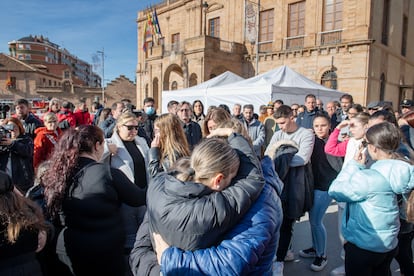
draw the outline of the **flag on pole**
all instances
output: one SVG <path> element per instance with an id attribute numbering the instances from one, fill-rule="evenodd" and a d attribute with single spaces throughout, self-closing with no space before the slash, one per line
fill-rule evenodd
<path id="1" fill-rule="evenodd" d="M 153 37 L 151 36 L 155 34 L 155 32 L 152 18 L 152 14 L 149 10 L 147 13 L 147 20 L 149 28 L 149 33 L 148 35 L 147 33 L 147 38 L 149 34 L 151 37 Z"/>
<path id="2" fill-rule="evenodd" d="M 145 22 L 143 34 L 143 44 L 142 48 L 145 53 L 147 50 L 146 39 L 147 35 L 148 23 L 146 20 Z"/>
<path id="3" fill-rule="evenodd" d="M 162 36 L 161 30 L 158 19 L 157 13 L 155 8 L 154 7 L 152 17 L 154 28 L 155 26 L 155 32 L 160 36 Z"/>

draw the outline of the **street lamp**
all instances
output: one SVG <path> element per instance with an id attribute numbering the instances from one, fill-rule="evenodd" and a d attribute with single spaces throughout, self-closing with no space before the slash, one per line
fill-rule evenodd
<path id="1" fill-rule="evenodd" d="M 105 80 L 104 77 L 104 49 L 101 50 L 103 51 L 97 51 L 97 53 L 101 54 L 102 66 L 102 80 L 101 84 L 102 92 L 102 105 L 105 106 L 105 95 L 104 80 Z"/>
<path id="2" fill-rule="evenodd" d="M 206 18 L 207 10 L 209 6 L 207 2 L 208 1 L 205 1 L 202 6 L 204 11 L 204 35 L 205 37 L 207 33 L 206 32 L 207 29 L 206 24 Z"/>

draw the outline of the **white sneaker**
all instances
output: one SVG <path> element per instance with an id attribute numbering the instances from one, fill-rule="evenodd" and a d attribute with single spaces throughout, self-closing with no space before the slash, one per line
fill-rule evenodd
<path id="1" fill-rule="evenodd" d="M 295 260 L 295 256 L 293 251 L 290 248 L 287 252 L 285 257 L 284 260 L 286 262 L 294 261 Z"/>
<path id="2" fill-rule="evenodd" d="M 283 276 L 284 262 L 274 262 L 272 266 L 273 274 L 271 275 L 276 276 Z"/>
<path id="3" fill-rule="evenodd" d="M 315 257 L 314 261 L 313 262 L 310 267 L 312 270 L 318 272 L 324 269 L 326 266 L 328 262 L 326 257 Z"/>
<path id="4" fill-rule="evenodd" d="M 344 276 L 346 275 L 345 270 L 345 266 L 343 265 L 341 266 L 340 266 L 331 271 L 330 275 L 333 276 Z"/>

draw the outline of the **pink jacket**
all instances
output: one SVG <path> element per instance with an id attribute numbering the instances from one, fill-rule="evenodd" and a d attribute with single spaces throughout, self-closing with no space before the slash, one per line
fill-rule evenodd
<path id="1" fill-rule="evenodd" d="M 340 129 L 335 128 L 331 134 L 330 135 L 326 143 L 324 148 L 326 153 L 334 156 L 343 157 L 345 156 L 348 143 L 349 139 L 342 141 L 338 141 L 338 137 L 340 133 Z"/>

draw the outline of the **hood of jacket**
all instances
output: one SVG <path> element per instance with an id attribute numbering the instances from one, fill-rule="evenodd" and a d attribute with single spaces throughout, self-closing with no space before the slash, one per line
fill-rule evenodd
<path id="1" fill-rule="evenodd" d="M 385 178 L 389 182 L 394 193 L 400 194 L 405 193 L 414 188 L 414 166 L 413 166 L 407 162 L 400 160 L 391 160 L 378 160 L 372 165 L 371 169 L 375 170 Z"/>

